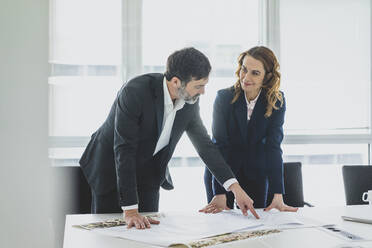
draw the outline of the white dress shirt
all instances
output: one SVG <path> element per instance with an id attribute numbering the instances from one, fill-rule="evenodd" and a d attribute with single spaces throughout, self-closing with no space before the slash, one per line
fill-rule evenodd
<path id="1" fill-rule="evenodd" d="M 249 121 L 253 112 L 254 108 L 259 96 L 260 96 L 261 90 L 260 91 L 254 100 L 250 101 L 247 98 L 245 94 L 244 94 L 247 106 L 247 120 Z"/>
<path id="2" fill-rule="evenodd" d="M 170 139 L 171 132 L 176 114 L 177 111 L 183 108 L 185 101 L 182 99 L 176 99 L 175 103 L 173 104 L 167 85 L 165 76 L 163 81 L 164 101 L 164 111 L 161 134 L 158 140 L 155 150 L 153 154 L 154 155 L 168 144 Z"/>

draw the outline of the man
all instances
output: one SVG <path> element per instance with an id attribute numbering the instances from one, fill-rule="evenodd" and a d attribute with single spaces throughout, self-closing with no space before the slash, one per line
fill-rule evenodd
<path id="1" fill-rule="evenodd" d="M 103 124 L 93 135 L 80 161 L 81 167 L 92 189 L 92 213 L 108 213 L 124 211 L 124 218 L 129 228 L 133 226 L 139 229 L 150 228 L 150 224 L 156 224 L 160 222 L 142 216 L 138 212 L 154 212 L 158 211 L 160 187 L 170 190 L 173 186 L 167 165 L 182 134 L 185 130 L 199 154 L 210 170 L 225 189 L 233 192 L 238 205 L 246 216 L 248 208 L 258 218 L 253 206 L 253 202 L 246 193 L 242 190 L 229 167 L 224 161 L 218 150 L 211 141 L 200 119 L 198 97 L 202 94 L 207 83 L 211 68 L 208 58 L 199 51 L 193 48 L 186 48 L 175 52 L 168 57 L 165 75 L 157 73 L 141 75 L 131 80 L 121 88 L 106 120 Z"/>

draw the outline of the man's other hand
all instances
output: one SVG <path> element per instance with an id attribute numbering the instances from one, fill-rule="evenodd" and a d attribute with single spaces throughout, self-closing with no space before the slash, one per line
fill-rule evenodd
<path id="1" fill-rule="evenodd" d="M 125 210 L 123 214 L 124 214 L 124 219 L 127 224 L 127 228 L 136 227 L 134 228 L 140 229 L 151 228 L 151 224 L 158 224 L 161 222 L 160 221 L 152 219 L 152 218 L 140 215 L 137 209 L 133 209 L 131 210 Z"/>

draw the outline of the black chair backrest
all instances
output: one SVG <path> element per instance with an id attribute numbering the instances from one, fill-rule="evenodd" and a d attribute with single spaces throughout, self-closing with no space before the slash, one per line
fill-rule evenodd
<path id="1" fill-rule="evenodd" d="M 79 168 L 79 211 L 82 215 L 83 214 L 91 213 L 91 203 L 92 199 L 91 190 L 89 185 L 80 167 Z"/>
<path id="2" fill-rule="evenodd" d="M 305 205 L 303 191 L 302 170 L 302 166 L 301 162 L 285 162 L 284 165 L 284 178 L 285 194 L 283 195 L 283 199 L 286 204 L 290 206 L 297 207 L 302 207 Z M 273 193 L 269 191 L 267 204 L 270 204 L 273 197 Z M 308 205 L 310 204 L 305 204 Z"/>
<path id="3" fill-rule="evenodd" d="M 55 236 L 55 242 L 54 247 L 63 247 L 63 238 L 66 216 L 68 214 L 83 214 L 90 213 L 91 197 L 91 193 L 90 188 L 84 176 L 80 167 L 76 166 L 54 166 L 49 169 L 51 169 L 53 193 L 53 211 L 52 220 Z"/>
<path id="4" fill-rule="evenodd" d="M 303 207 L 304 205 L 303 185 L 302 176 L 302 164 L 299 162 L 293 162 L 291 163 L 284 163 L 284 176 L 285 194 L 283 195 L 283 199 L 286 204 L 290 206 L 297 207 Z"/>
<path id="5" fill-rule="evenodd" d="M 360 165 L 343 165 L 342 170 L 344 184 L 346 203 L 348 205 L 352 205 L 369 204 L 362 201 L 362 193 L 372 189 L 372 166 Z"/>
<path id="6" fill-rule="evenodd" d="M 55 195 L 58 199 L 56 200 L 57 204 L 66 204 L 64 207 L 65 214 L 85 214 L 91 212 L 91 191 L 85 177 L 82 172 L 81 168 L 77 166 L 62 166 L 60 167 L 53 167 L 52 169 L 54 173 L 54 185 Z M 64 199 L 59 199 L 61 197 Z"/>

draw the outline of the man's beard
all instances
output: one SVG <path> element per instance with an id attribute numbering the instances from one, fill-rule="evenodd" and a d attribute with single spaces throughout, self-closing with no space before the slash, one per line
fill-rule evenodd
<path id="1" fill-rule="evenodd" d="M 178 94 L 181 100 L 182 98 L 186 103 L 191 104 L 195 104 L 198 99 L 200 95 L 201 94 L 196 94 L 195 96 L 191 97 L 189 93 L 186 90 L 186 86 L 181 86 L 181 88 L 178 88 Z"/>

